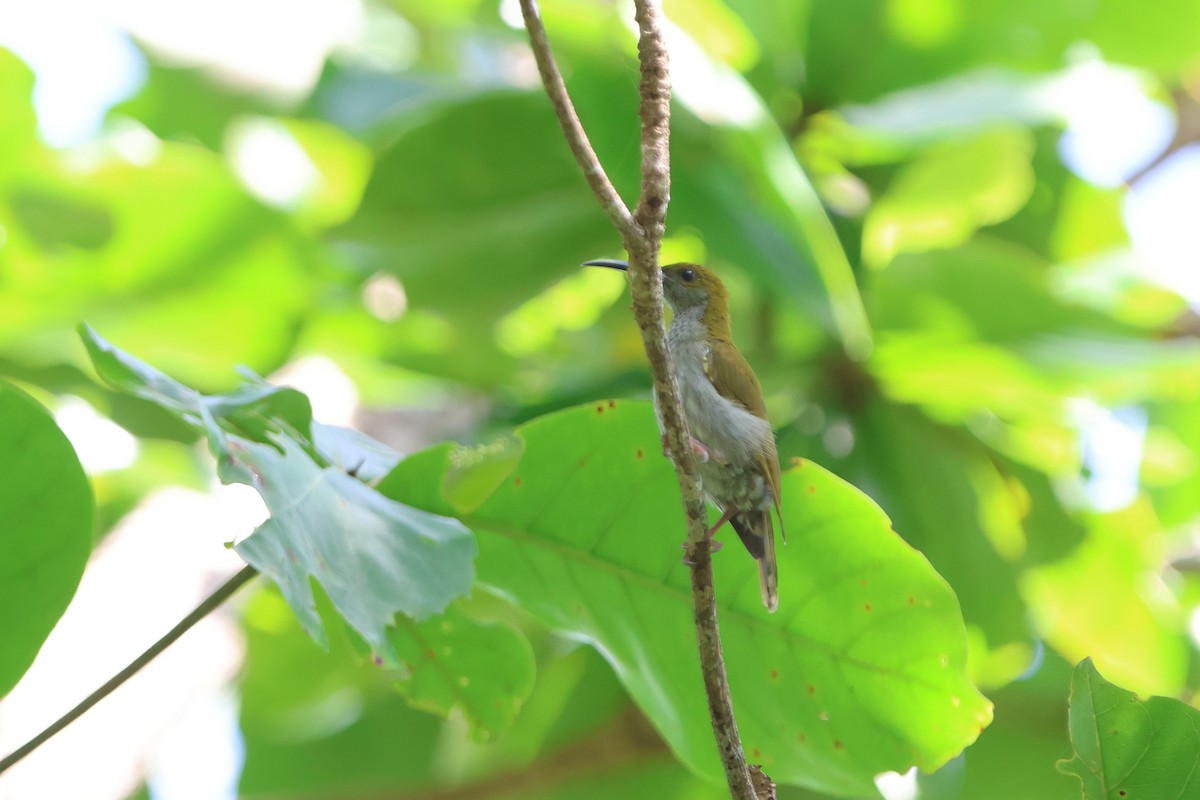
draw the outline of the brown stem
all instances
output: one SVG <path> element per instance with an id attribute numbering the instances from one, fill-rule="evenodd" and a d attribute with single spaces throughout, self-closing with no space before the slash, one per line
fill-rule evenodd
<path id="1" fill-rule="evenodd" d="M 534 0 L 521 0 L 523 15 L 541 76 L 569 145 L 593 191 L 620 234 L 628 254 L 634 317 L 640 330 L 650 366 L 661 419 L 676 470 L 688 526 L 687 559 L 691 564 L 693 606 L 701 668 L 715 737 L 732 797 L 738 800 L 758 800 L 737 731 L 721 649 L 707 527 L 707 511 L 697 465 L 688 442 L 690 438 L 666 341 L 661 275 L 657 264 L 670 192 L 669 147 L 670 89 L 668 55 L 661 29 L 659 11 L 653 0 L 634 0 L 639 34 L 641 149 L 641 191 L 635 212 L 631 215 L 608 180 L 580 124 L 561 79 Z M 763 792 L 762 799 L 773 797 L 772 792 Z"/>

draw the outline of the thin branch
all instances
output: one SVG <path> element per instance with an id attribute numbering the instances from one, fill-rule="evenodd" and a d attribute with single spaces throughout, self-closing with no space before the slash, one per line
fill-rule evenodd
<path id="1" fill-rule="evenodd" d="M 521 0 L 521 7 L 542 78 L 569 145 L 599 202 L 613 221 L 628 251 L 634 316 L 640 330 L 650 366 L 661 419 L 674 462 L 687 519 L 687 559 L 691 564 L 693 606 L 701 668 L 715 737 L 732 797 L 738 800 L 758 800 L 736 726 L 722 654 L 717 621 L 710 548 L 707 536 L 707 509 L 697 466 L 689 444 L 690 436 L 666 342 L 661 276 L 657 263 L 670 191 L 669 154 L 670 85 L 668 55 L 661 29 L 658 8 L 651 0 L 635 0 L 639 36 L 641 147 L 641 192 L 632 219 L 607 178 L 578 120 L 557 69 L 534 0 Z M 768 790 L 761 797 L 774 797 Z"/>
<path id="2" fill-rule="evenodd" d="M 124 683 L 202 619 L 218 607 L 242 586 L 258 574 L 258 570 L 251 566 L 246 566 L 224 583 L 165 635 L 122 670 L 71 710 L 29 741 L 0 761 L 0 774 L 20 761 Z"/>
<path id="3" fill-rule="evenodd" d="M 592 191 L 623 239 L 637 238 L 640 232 L 628 208 L 612 184 L 593 149 L 574 108 L 551 50 L 537 4 L 534 0 L 520 0 L 524 22 L 542 81 L 556 114 L 565 137 Z"/>
<path id="4" fill-rule="evenodd" d="M 671 89 L 668 52 L 661 32 L 658 9 L 650 0 L 635 0 L 636 18 L 639 29 L 639 115 L 641 122 L 641 188 L 635 218 L 645 232 L 645 240 L 653 246 L 656 259 L 664 230 L 664 221 L 670 194 L 669 130 Z"/>

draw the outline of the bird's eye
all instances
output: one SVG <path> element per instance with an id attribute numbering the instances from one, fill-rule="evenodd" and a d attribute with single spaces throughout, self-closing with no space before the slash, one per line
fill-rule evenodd
<path id="1" fill-rule="evenodd" d="M 695 279 L 696 275 L 693 269 L 685 269 L 680 272 L 680 278 L 685 282 L 691 282 Z"/>

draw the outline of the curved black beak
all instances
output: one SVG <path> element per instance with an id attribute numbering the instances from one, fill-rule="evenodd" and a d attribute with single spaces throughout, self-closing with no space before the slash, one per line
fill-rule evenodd
<path id="1" fill-rule="evenodd" d="M 628 271 L 628 262 L 623 260 L 605 259 L 598 259 L 584 262 L 581 266 L 594 266 L 610 268 L 624 271 Z"/>

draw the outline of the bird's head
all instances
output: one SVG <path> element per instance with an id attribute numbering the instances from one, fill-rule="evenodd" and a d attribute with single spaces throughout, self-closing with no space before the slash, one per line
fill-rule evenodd
<path id="1" fill-rule="evenodd" d="M 681 262 L 662 267 L 664 297 L 676 315 L 682 314 L 694 309 L 701 309 L 706 321 L 722 321 L 728 326 L 728 296 L 725 286 L 713 271 L 694 263 Z M 598 266 L 628 271 L 627 261 L 602 259 L 585 262 L 583 266 Z"/>

